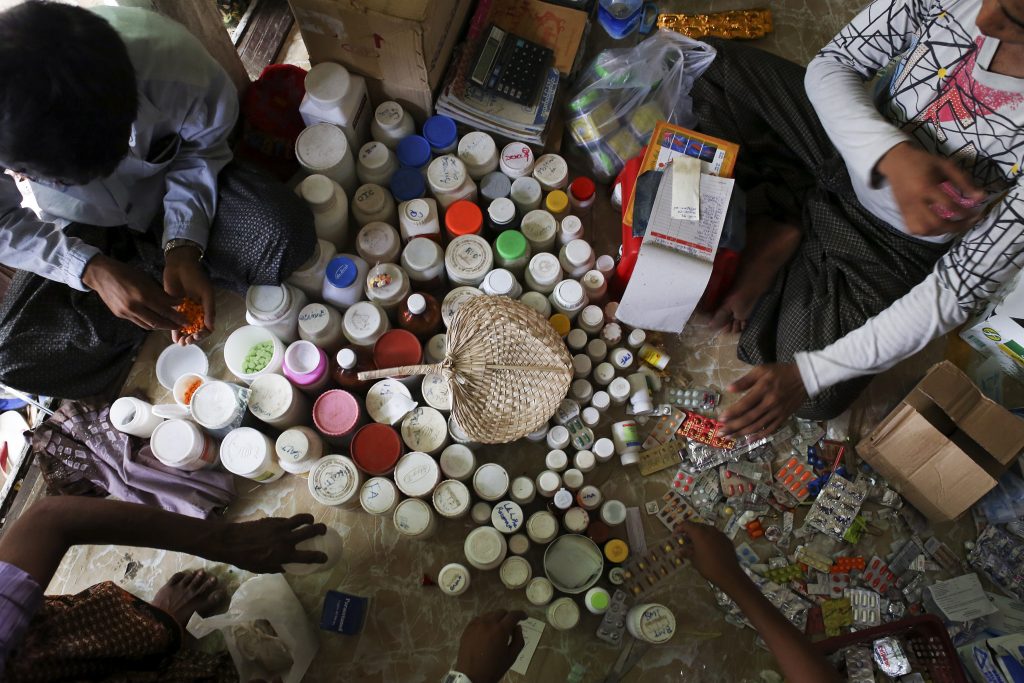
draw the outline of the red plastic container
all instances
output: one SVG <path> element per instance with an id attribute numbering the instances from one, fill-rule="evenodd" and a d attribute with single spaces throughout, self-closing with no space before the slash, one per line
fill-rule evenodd
<path id="1" fill-rule="evenodd" d="M 350 446 L 350 454 L 357 467 L 370 476 L 387 475 L 391 473 L 403 452 L 403 442 L 398 432 L 387 424 L 371 423 L 360 428 L 353 437 Z"/>

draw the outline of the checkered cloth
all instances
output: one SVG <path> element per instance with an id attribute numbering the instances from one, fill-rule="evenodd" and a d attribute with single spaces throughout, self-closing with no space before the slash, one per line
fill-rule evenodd
<path id="1" fill-rule="evenodd" d="M 863 324 L 919 283 L 949 246 L 916 240 L 876 218 L 857 201 L 844 163 L 820 123 L 803 87 L 805 68 L 747 45 L 709 39 L 718 51 L 714 63 L 695 84 L 692 93 L 700 131 L 738 143 L 741 149 L 734 177 L 747 194 L 747 216 L 766 215 L 798 225 L 802 232 L 801 245 L 749 317 L 738 348 L 739 359 L 752 364 L 792 361 L 795 352 L 821 349 Z M 831 419 L 846 409 L 872 379 L 866 376 L 836 385 L 804 403 L 797 415 L 809 419 Z"/>
<path id="2" fill-rule="evenodd" d="M 115 317 L 95 292 L 82 292 L 22 270 L 17 273 L 0 307 L 0 382 L 29 393 L 66 398 L 86 398 L 119 389 L 112 384 L 124 378 L 135 352 L 148 333 L 128 321 Z M 310 257 L 317 242 L 312 215 L 307 205 L 284 185 L 262 174 L 232 163 L 219 176 L 218 206 L 204 260 L 215 286 L 243 293 L 250 284 L 279 284 Z M 126 229 L 73 224 L 66 231 L 101 249 L 107 256 L 135 265 L 159 282 L 162 278 L 161 222 L 159 218 L 147 234 Z"/>

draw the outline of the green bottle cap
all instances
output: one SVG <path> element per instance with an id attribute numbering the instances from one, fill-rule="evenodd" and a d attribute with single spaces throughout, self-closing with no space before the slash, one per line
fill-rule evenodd
<path id="1" fill-rule="evenodd" d="M 525 256 L 527 247 L 527 241 L 524 235 L 519 231 L 513 230 L 509 230 L 501 233 L 496 240 L 495 245 L 498 255 L 504 260 L 509 261 L 521 258 Z"/>

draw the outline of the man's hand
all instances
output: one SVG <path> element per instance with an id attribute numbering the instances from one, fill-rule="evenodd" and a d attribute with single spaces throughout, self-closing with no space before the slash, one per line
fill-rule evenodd
<path id="1" fill-rule="evenodd" d="M 290 563 L 323 563 L 328 559 L 323 552 L 296 550 L 296 545 L 303 541 L 326 533 L 326 527 L 323 523 L 315 524 L 312 514 L 300 514 L 287 518 L 270 517 L 248 522 L 224 524 L 219 533 L 213 538 L 209 556 L 251 572 L 260 573 L 280 573 L 282 565 Z"/>
<path id="2" fill-rule="evenodd" d="M 97 293 L 115 316 L 129 321 L 146 330 L 161 329 L 177 330 L 185 322 L 184 317 L 173 309 L 179 302 L 160 288 L 156 282 L 137 269 L 101 254 L 90 259 L 82 275 L 82 282 Z"/>
<path id="3" fill-rule="evenodd" d="M 675 529 L 684 533 L 689 541 L 683 551 L 694 567 L 706 580 L 710 581 L 727 593 L 749 580 L 740 567 L 732 541 L 723 533 L 713 526 L 684 520 Z"/>
<path id="4" fill-rule="evenodd" d="M 808 397 L 798 368 L 795 363 L 758 365 L 743 377 L 727 387 L 730 392 L 747 392 L 740 400 L 725 410 L 720 418 L 728 434 L 740 436 L 763 431 L 769 433 L 776 431 L 800 406 Z"/>
<path id="5" fill-rule="evenodd" d="M 213 285 L 200 261 L 200 253 L 198 249 L 186 246 L 171 249 L 166 255 L 163 277 L 164 289 L 166 293 L 180 301 L 186 297 L 200 304 L 204 312 L 204 329 L 191 335 L 182 335 L 176 327 L 172 332 L 172 340 L 176 343 L 184 345 L 200 341 L 213 331 L 215 310 Z"/>
<path id="6" fill-rule="evenodd" d="M 517 624 L 526 618 L 526 614 L 520 611 L 508 612 L 504 610 L 499 610 L 473 618 L 466 627 L 461 638 L 456 670 L 470 678 L 473 683 L 497 683 L 512 665 L 525 644 L 521 628 Z"/>
<path id="7" fill-rule="evenodd" d="M 958 202 L 949 190 L 959 193 L 967 205 L 975 205 L 985 198 L 985 193 L 974 185 L 969 176 L 952 161 L 924 151 L 906 141 L 893 147 L 877 163 L 877 171 L 888 180 L 908 231 L 913 235 L 929 236 L 961 232 L 971 227 L 979 214 Z"/>

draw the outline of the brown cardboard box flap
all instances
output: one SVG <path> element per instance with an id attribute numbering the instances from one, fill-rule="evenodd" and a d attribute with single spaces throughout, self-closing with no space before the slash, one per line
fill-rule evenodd
<path id="1" fill-rule="evenodd" d="M 946 413 L 958 427 L 1002 465 L 1009 465 L 1024 448 L 1024 421 L 985 396 L 962 371 L 948 360 L 931 367 L 928 373 L 907 398 L 906 402 L 915 404 L 914 394 L 923 394 Z"/>

